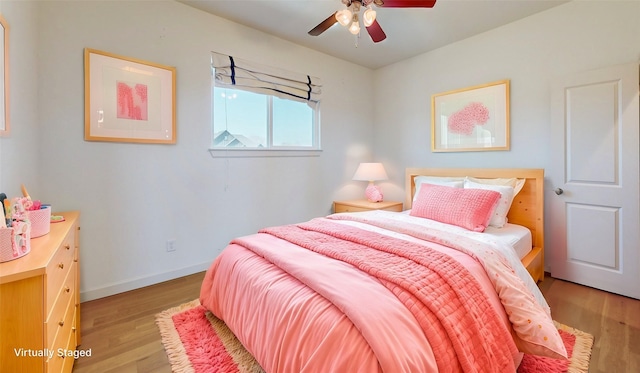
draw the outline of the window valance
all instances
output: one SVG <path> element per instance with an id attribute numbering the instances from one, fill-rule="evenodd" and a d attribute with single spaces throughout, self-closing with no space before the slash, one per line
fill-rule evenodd
<path id="1" fill-rule="evenodd" d="M 215 85 L 219 87 L 228 87 L 262 94 L 266 94 L 292 100 L 315 103 L 320 101 L 321 93 L 321 82 L 319 78 L 292 72 L 256 63 L 224 54 L 212 52 L 212 66 L 215 76 Z"/>

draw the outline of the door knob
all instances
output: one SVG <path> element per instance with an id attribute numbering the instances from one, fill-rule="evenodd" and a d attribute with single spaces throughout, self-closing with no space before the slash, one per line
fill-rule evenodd
<path id="1" fill-rule="evenodd" d="M 562 192 L 564 192 L 562 188 L 556 188 L 554 191 L 556 195 L 560 195 L 564 193 Z"/>

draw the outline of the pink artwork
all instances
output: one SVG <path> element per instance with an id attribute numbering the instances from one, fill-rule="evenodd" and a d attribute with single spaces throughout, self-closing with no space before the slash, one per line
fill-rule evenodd
<path id="1" fill-rule="evenodd" d="M 117 81 L 117 118 L 124 119 L 142 120 L 146 121 L 148 118 L 147 86 L 143 84 L 133 84 Z"/>
<path id="2" fill-rule="evenodd" d="M 490 117 L 488 108 L 479 102 L 472 102 L 462 109 L 452 114 L 448 119 L 448 128 L 450 132 L 467 135 L 471 135 L 475 126 L 478 125 L 482 125 L 486 124 Z"/>

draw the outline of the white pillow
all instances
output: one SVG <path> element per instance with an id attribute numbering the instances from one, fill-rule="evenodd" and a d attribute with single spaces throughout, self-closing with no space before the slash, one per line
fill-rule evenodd
<path id="1" fill-rule="evenodd" d="M 477 183 L 466 178 L 464 181 L 464 189 L 478 189 L 491 190 L 499 192 L 501 196 L 490 220 L 488 225 L 498 228 L 502 228 L 507 222 L 507 215 L 514 197 L 515 191 L 513 187 L 506 185 L 500 185 Z"/>
<path id="2" fill-rule="evenodd" d="M 459 188 L 463 188 L 463 184 L 464 178 L 462 177 L 457 178 L 451 177 L 422 176 L 418 176 L 414 178 L 415 192 L 413 197 L 413 201 L 415 201 L 420 190 L 420 185 L 423 183 L 427 183 L 435 185 L 447 186 L 452 187 Z"/>
<path id="3" fill-rule="evenodd" d="M 518 194 L 524 186 L 526 179 L 508 178 L 482 178 L 466 177 L 466 180 L 482 184 L 499 185 L 506 185 L 510 186 L 514 188 L 514 196 Z"/>

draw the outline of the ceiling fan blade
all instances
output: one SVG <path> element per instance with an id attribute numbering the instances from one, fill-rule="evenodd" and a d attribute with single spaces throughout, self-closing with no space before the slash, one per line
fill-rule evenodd
<path id="1" fill-rule="evenodd" d="M 437 0 L 382 0 L 382 5 L 378 5 L 378 1 L 374 1 L 375 4 L 382 7 L 393 8 L 432 8 L 435 4 Z"/>
<path id="2" fill-rule="evenodd" d="M 369 34 L 374 43 L 377 43 L 386 39 L 386 35 L 379 24 L 377 20 L 374 20 L 374 21 L 371 26 L 366 27 L 367 31 Z"/>
<path id="3" fill-rule="evenodd" d="M 321 34 L 332 26 L 336 23 L 337 23 L 337 20 L 335 16 L 337 12 L 336 12 L 330 16 L 308 32 L 308 34 L 313 36 L 317 36 Z"/>

